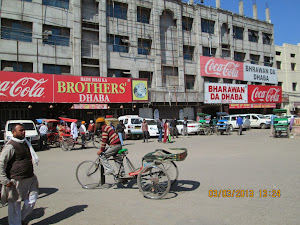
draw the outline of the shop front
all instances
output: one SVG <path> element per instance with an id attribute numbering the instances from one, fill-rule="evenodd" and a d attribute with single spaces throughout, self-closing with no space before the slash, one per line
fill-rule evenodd
<path id="1" fill-rule="evenodd" d="M 70 117 L 85 120 L 95 119 L 100 116 L 112 115 L 116 117 L 125 114 L 133 114 L 137 112 L 140 104 L 148 102 L 148 91 L 147 80 L 142 79 L 94 77 L 68 76 L 44 74 L 9 72 L 0 71 L 0 85 L 1 125 L 10 119 L 26 119 L 47 118 Z"/>

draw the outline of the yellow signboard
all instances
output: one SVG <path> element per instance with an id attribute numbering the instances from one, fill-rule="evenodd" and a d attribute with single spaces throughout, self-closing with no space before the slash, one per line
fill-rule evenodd
<path id="1" fill-rule="evenodd" d="M 132 91 L 133 101 L 148 101 L 148 80 L 136 79 L 132 79 Z"/>

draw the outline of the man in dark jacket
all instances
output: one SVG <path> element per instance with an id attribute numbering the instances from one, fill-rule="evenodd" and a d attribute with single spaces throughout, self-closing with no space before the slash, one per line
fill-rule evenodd
<path id="1" fill-rule="evenodd" d="M 171 122 L 170 125 L 170 129 L 172 137 L 173 139 L 174 137 L 174 133 L 176 136 L 177 139 L 178 137 L 178 131 L 176 125 L 177 127 L 177 120 L 175 116 L 174 118 Z"/>
<path id="2" fill-rule="evenodd" d="M 2 204 L 8 203 L 8 218 L 9 224 L 26 224 L 24 221 L 27 216 L 32 212 L 38 196 L 38 182 L 37 178 L 34 174 L 33 169 L 32 158 L 29 143 L 25 138 L 25 128 L 20 124 L 16 124 L 12 129 L 13 138 L 5 145 L 0 156 L 0 183 L 3 185 L 1 193 L 1 200 Z M 21 210 L 21 201 L 24 201 L 24 205 Z"/>
<path id="3" fill-rule="evenodd" d="M 157 126 L 159 133 L 158 142 L 162 142 L 162 136 L 163 124 L 161 119 L 160 118 L 157 122 Z"/>

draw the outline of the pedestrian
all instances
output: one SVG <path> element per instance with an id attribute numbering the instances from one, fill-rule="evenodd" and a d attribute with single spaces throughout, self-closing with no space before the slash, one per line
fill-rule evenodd
<path id="1" fill-rule="evenodd" d="M 243 120 L 241 116 L 239 115 L 236 121 L 237 126 L 238 124 L 239 130 L 238 131 L 241 136 L 242 134 L 243 124 Z"/>
<path id="2" fill-rule="evenodd" d="M 116 128 L 122 147 L 124 145 L 123 141 L 124 137 L 123 139 L 124 135 L 124 132 L 126 128 L 125 125 L 124 125 L 122 120 L 120 120 L 119 123 Z"/>
<path id="3" fill-rule="evenodd" d="M 114 122 L 110 122 L 110 127 L 115 131 L 116 131 L 115 127 L 113 123 Z"/>
<path id="4" fill-rule="evenodd" d="M 163 142 L 166 143 L 168 140 L 170 143 L 170 132 L 168 120 L 167 119 L 163 125 L 164 133 L 164 138 Z"/>
<path id="5" fill-rule="evenodd" d="M 271 130 L 270 128 L 271 136 L 274 136 L 275 129 L 274 126 L 274 118 L 276 118 L 276 115 L 272 114 L 274 115 L 271 115 L 270 120 L 271 118 L 271 122 L 270 126 Z"/>
<path id="6" fill-rule="evenodd" d="M 76 142 L 78 137 L 78 133 L 77 126 L 75 122 L 72 122 L 71 125 L 71 134 L 72 136 L 74 141 Z"/>
<path id="7" fill-rule="evenodd" d="M 47 138 L 48 128 L 43 121 L 42 125 L 39 130 L 41 137 L 40 144 L 41 142 L 41 147 L 42 149 L 46 149 L 47 147 Z"/>
<path id="8" fill-rule="evenodd" d="M 143 139 L 144 139 L 143 143 L 145 143 L 145 139 L 148 144 L 148 131 L 149 133 L 148 128 L 148 124 L 144 118 L 143 121 L 142 125 Z"/>
<path id="9" fill-rule="evenodd" d="M 86 135 L 87 131 L 85 125 L 85 121 L 82 121 L 82 123 L 79 129 L 80 135 L 81 135 L 82 143 L 82 149 L 83 149 L 87 148 L 85 146 L 86 139 Z"/>
<path id="10" fill-rule="evenodd" d="M 187 125 L 188 124 L 187 117 L 184 117 L 183 126 L 183 136 L 187 136 L 186 137 L 188 136 L 188 132 Z"/>
<path id="11" fill-rule="evenodd" d="M 33 163 L 37 164 L 39 160 L 30 143 L 26 140 L 24 127 L 20 124 L 17 124 L 12 127 L 12 132 L 13 136 L 9 142 L 4 147 L 0 156 L 0 183 L 2 184 L 1 201 L 3 205 L 8 203 L 8 221 L 10 225 L 20 225 L 26 224 L 25 221 L 26 217 L 32 212 L 38 197 L 38 180 L 33 171 Z M 25 202 L 21 210 L 21 202 Z"/>
<path id="12" fill-rule="evenodd" d="M 177 122 L 177 120 L 175 116 L 174 118 L 171 122 L 170 125 L 170 129 L 172 137 L 173 139 L 175 135 L 177 139 L 178 137 Z"/>
<path id="13" fill-rule="evenodd" d="M 160 117 L 159 120 L 157 122 L 157 128 L 159 133 L 158 142 L 162 142 L 162 137 L 163 123 Z"/>
<path id="14" fill-rule="evenodd" d="M 89 139 L 91 139 L 93 135 L 94 135 L 96 130 L 96 126 L 93 121 L 94 120 L 90 120 L 90 123 L 88 127 Z"/>

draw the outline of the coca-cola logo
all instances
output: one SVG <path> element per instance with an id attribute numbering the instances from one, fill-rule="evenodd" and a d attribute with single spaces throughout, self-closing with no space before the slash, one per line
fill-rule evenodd
<path id="1" fill-rule="evenodd" d="M 0 96 L 6 96 L 6 98 L 9 94 L 11 97 L 18 97 L 16 96 L 23 97 L 27 97 L 25 96 L 32 97 L 43 97 L 45 88 L 41 87 L 41 85 L 49 81 L 43 78 L 39 79 L 40 80 L 30 77 L 24 77 L 20 79 L 16 81 L 4 81 L 0 82 Z"/>
<path id="2" fill-rule="evenodd" d="M 206 63 L 205 67 L 205 71 L 206 75 L 211 75 L 211 74 L 219 76 L 235 78 L 238 78 L 239 76 L 239 70 L 240 64 L 236 63 L 230 61 L 225 64 L 215 62 L 215 59 L 211 59 Z"/>
<path id="3" fill-rule="evenodd" d="M 281 89 L 279 88 L 271 88 L 267 90 L 260 90 L 259 86 L 258 88 L 257 86 L 252 92 L 251 97 L 251 101 L 254 102 L 279 102 L 280 98 L 280 93 Z"/>

